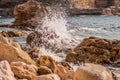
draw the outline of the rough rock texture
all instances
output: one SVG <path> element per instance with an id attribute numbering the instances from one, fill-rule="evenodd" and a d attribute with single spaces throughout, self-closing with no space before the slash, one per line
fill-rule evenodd
<path id="1" fill-rule="evenodd" d="M 48 56 L 46 56 L 42 55 L 41 57 L 40 55 L 39 61 L 41 66 L 47 66 L 49 68 L 53 71 L 54 71 L 56 62 L 55 61 L 52 57 Z"/>
<path id="2" fill-rule="evenodd" d="M 96 64 L 87 63 L 85 64 L 84 65 L 79 67 L 76 71 L 74 75 L 74 76 L 73 80 L 115 80 L 113 77 L 113 76 L 110 70 L 106 68 L 103 66 Z"/>
<path id="3" fill-rule="evenodd" d="M 15 31 L 4 31 L 0 32 L 1 35 L 5 37 L 18 37 L 22 36 L 26 37 L 27 35 L 27 33 L 26 32 L 14 30 Z"/>
<path id="4" fill-rule="evenodd" d="M 66 61 L 71 62 L 77 63 L 82 62 L 86 62 L 101 63 L 119 63 L 120 61 L 120 41 L 118 40 L 112 40 L 104 39 L 96 37 L 88 37 L 90 38 L 85 38 L 78 46 L 68 53 L 66 57 Z"/>
<path id="5" fill-rule="evenodd" d="M 39 17 L 39 19 L 45 16 L 46 13 L 49 12 L 49 7 L 45 6 L 41 3 L 34 0 L 28 0 L 26 3 L 15 6 L 14 11 L 15 21 L 13 25 L 16 26 L 21 26 L 21 28 L 23 28 L 26 26 L 33 27 L 31 28 L 35 27 L 36 22 L 37 22 L 36 18 Z M 22 27 L 23 25 L 24 27 Z"/>
<path id="6" fill-rule="evenodd" d="M 44 75 L 38 76 L 32 80 L 60 80 L 59 76 L 55 74 L 47 74 L 49 75 Z"/>
<path id="7" fill-rule="evenodd" d="M 52 70 L 45 66 L 40 66 L 38 69 L 38 74 L 41 75 L 52 74 L 53 73 Z"/>
<path id="8" fill-rule="evenodd" d="M 11 63 L 11 62 L 20 61 L 31 64 L 35 64 L 35 62 L 31 59 L 29 55 L 21 49 L 19 45 L 11 40 L 8 39 L 0 35 L 0 60 L 6 60 Z"/>
<path id="9" fill-rule="evenodd" d="M 0 64 L 0 80 L 16 80 L 14 77 L 14 75 L 12 71 L 11 70 L 9 63 L 6 61 L 1 61 Z"/>
<path id="10" fill-rule="evenodd" d="M 36 34 L 34 32 L 30 33 L 27 37 L 26 42 L 28 45 L 32 45 L 31 44 L 34 39 Z"/>
<path id="11" fill-rule="evenodd" d="M 69 70 L 69 69 L 59 64 L 58 63 L 55 67 L 54 73 L 58 74 L 61 79 L 62 80 L 66 80 L 73 79 L 74 71 L 73 70 Z"/>
<path id="12" fill-rule="evenodd" d="M 73 3 L 73 7 L 76 8 L 94 8 L 95 6 L 95 0 L 75 0 Z"/>
<path id="13" fill-rule="evenodd" d="M 26 79 L 31 80 L 36 76 L 37 72 L 37 67 L 33 65 L 27 65 L 26 63 L 22 62 L 12 62 L 11 64 L 11 68 L 13 72 L 15 75 L 16 76 L 21 79 Z"/>

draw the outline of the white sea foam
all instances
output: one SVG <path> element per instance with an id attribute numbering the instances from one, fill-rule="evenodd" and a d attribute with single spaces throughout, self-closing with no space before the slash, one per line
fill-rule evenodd
<path id="1" fill-rule="evenodd" d="M 54 10 L 43 18 L 42 20 L 42 24 L 41 21 L 38 26 L 35 30 L 36 34 L 34 39 L 32 43 L 32 47 L 33 46 L 38 48 L 40 52 L 39 51 L 39 56 L 42 55 L 49 55 L 56 59 L 58 61 L 63 60 L 63 57 L 60 55 L 63 55 L 63 51 L 66 49 L 73 48 L 76 44 L 76 42 L 72 35 L 71 35 L 67 29 L 68 25 L 66 19 L 65 20 L 65 15 L 64 11 L 56 10 L 56 9 Z M 59 55 L 56 54 L 57 50 L 59 54 Z M 60 54 L 59 52 L 60 50 Z"/>

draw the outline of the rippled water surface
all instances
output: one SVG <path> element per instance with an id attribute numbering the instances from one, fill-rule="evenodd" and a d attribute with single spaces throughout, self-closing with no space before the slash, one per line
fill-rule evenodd
<path id="1" fill-rule="evenodd" d="M 81 16 L 77 17 L 79 16 L 75 16 L 73 17 L 69 17 L 68 20 L 69 23 L 71 28 L 72 28 L 71 31 L 73 33 L 76 35 L 77 35 L 81 38 L 92 36 L 96 36 L 112 39 L 120 39 L 120 16 Z"/>

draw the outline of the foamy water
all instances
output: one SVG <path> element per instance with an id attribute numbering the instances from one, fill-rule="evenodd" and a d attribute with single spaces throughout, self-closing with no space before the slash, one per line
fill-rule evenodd
<path id="1" fill-rule="evenodd" d="M 54 10 L 45 16 L 41 21 L 41 18 L 39 22 L 39 16 L 37 19 L 39 23 L 39 24 L 35 30 L 36 34 L 34 39 L 32 43 L 32 46 L 36 47 L 39 51 L 39 55 L 38 53 L 39 57 L 41 55 L 48 55 L 52 57 L 57 61 L 63 61 L 65 57 L 65 53 L 64 52 L 68 49 L 72 48 L 77 45 L 77 41 L 75 40 L 74 36 L 73 36 L 69 33 L 68 28 L 69 26 L 65 17 L 66 13 L 65 15 L 64 11 L 60 11 L 59 8 L 57 11 L 56 8 L 54 12 Z"/>

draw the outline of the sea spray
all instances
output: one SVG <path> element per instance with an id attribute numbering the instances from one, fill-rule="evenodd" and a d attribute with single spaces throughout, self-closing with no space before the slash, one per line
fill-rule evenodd
<path id="1" fill-rule="evenodd" d="M 66 20 L 65 17 L 66 15 L 64 10 L 60 7 L 57 9 L 56 10 L 56 5 L 55 8 L 53 8 L 51 12 L 45 16 L 42 20 L 38 18 L 37 17 L 37 22 L 38 20 L 39 24 L 35 30 L 35 34 L 34 39 L 32 42 L 32 45 L 30 46 L 36 47 L 39 51 L 39 55 L 38 53 L 39 57 L 41 55 L 47 55 L 52 56 L 52 57 L 57 59 L 58 61 L 63 59 L 59 57 L 58 58 L 58 54 L 55 53 L 60 53 L 64 56 L 59 55 L 59 56 L 63 57 L 66 55 L 63 55 L 64 51 L 68 50 L 69 49 L 74 47 L 76 43 L 76 42 L 72 35 L 71 36 L 67 29 L 67 27 L 70 25 L 68 25 Z"/>

